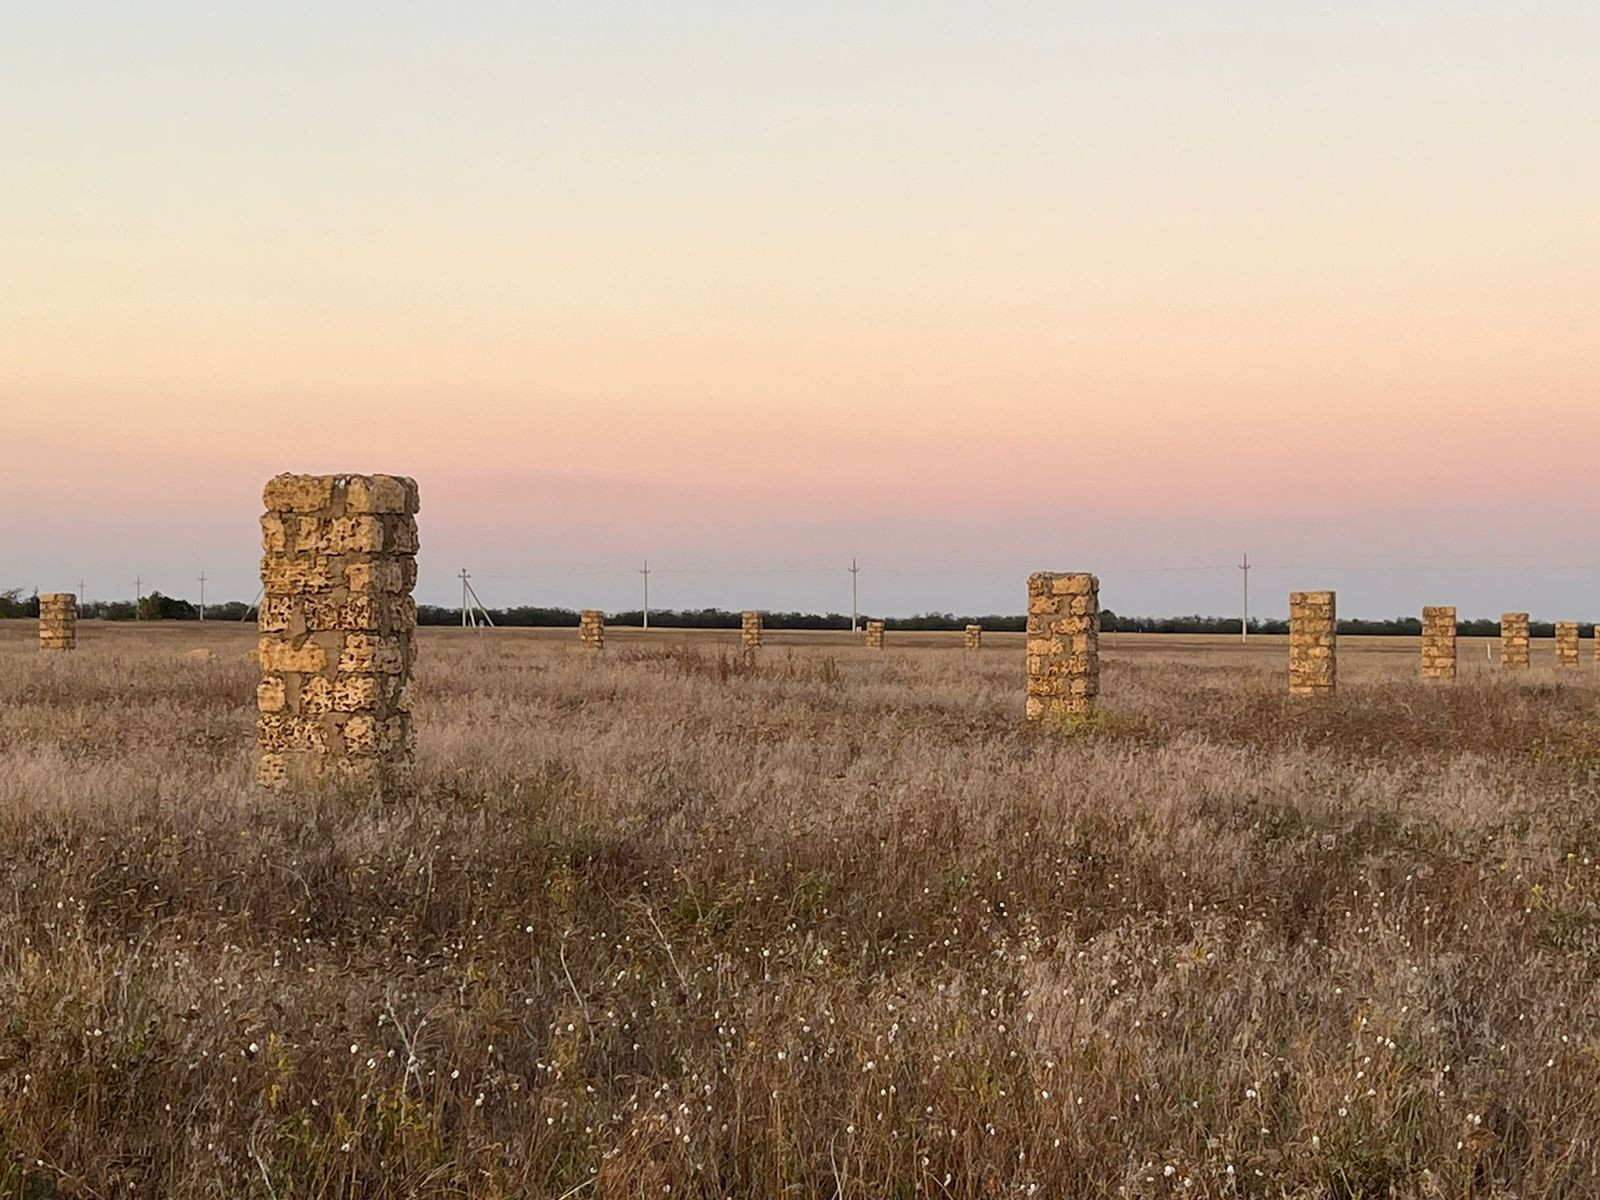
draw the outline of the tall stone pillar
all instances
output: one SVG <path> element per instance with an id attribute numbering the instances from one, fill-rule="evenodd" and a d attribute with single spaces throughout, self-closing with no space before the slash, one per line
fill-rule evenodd
<path id="1" fill-rule="evenodd" d="M 1091 573 L 1040 572 L 1028 578 L 1026 715 L 1029 720 L 1088 714 L 1094 708 L 1099 690 L 1098 644 L 1100 620 L 1097 577 Z"/>
<path id="2" fill-rule="evenodd" d="M 416 580 L 418 490 L 413 479 L 386 475 L 284 475 L 269 480 L 264 491 L 263 542 L 258 701 L 259 781 L 266 786 L 346 779 L 399 788 L 410 784 L 414 741 L 407 688 L 415 656 L 416 607 L 411 594 Z"/>

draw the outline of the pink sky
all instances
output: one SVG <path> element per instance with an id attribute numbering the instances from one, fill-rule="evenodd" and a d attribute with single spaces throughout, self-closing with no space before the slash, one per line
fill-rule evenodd
<path id="1" fill-rule="evenodd" d="M 1382 616 L 1434 602 L 1592 619 L 1597 580 L 1583 570 L 1600 415 L 1599 22 L 1577 4 L 1497 14 L 1426 3 L 1294 16 L 1236 6 L 1205 16 L 1146 5 L 1087 18 L 1022 4 L 991 12 L 937 4 L 908 24 L 889 7 L 763 16 L 689 5 L 668 22 L 641 8 L 488 10 L 472 23 L 370 27 L 356 10 L 323 20 L 291 6 L 266 31 L 197 6 L 149 27 L 108 7 L 96 20 L 34 12 L 0 56 L 27 118 L 0 130 L 0 393 L 5 478 L 52 520 L 8 522 L 0 585 L 129 595 L 134 574 L 181 595 L 205 569 L 218 596 L 253 593 L 254 525 L 263 478 L 282 469 L 413 473 L 424 491 L 422 599 L 446 601 L 465 562 L 497 603 L 632 604 L 639 559 L 655 560 L 661 603 L 839 607 L 849 595 L 835 571 L 854 554 L 881 567 L 872 600 L 882 611 L 1014 609 L 1028 569 L 1094 568 L 1119 611 L 1223 611 L 1233 604 L 1241 549 L 1264 563 L 1262 613 L 1293 586 L 1339 586 L 1344 610 Z"/>

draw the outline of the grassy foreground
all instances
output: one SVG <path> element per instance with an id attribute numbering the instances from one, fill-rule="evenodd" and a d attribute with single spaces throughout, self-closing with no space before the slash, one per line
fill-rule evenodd
<path id="1" fill-rule="evenodd" d="M 40 656 L 30 622 L 0 629 L 0 1197 L 1159 1197 L 1594 1197 L 1600 1185 L 1600 669 L 1538 667 L 1517 680 L 1490 673 L 1470 646 L 1456 687 L 1417 683 L 1412 641 L 1346 646 L 1337 701 L 1306 705 L 1285 696 L 1282 647 L 1189 639 L 1106 639 L 1103 719 L 1076 731 L 1022 729 L 1020 648 L 1005 638 L 965 655 L 957 635 L 907 637 L 872 655 L 841 637 L 792 637 L 743 665 L 730 634 L 613 636 L 597 659 L 563 633 L 424 631 L 417 689 L 420 796 L 400 803 L 261 794 L 250 785 L 254 682 L 247 628 L 83 626 L 75 654 Z"/>

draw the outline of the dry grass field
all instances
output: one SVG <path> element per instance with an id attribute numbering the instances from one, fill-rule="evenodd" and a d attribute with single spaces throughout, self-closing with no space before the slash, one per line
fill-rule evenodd
<path id="1" fill-rule="evenodd" d="M 0 645 L 0 1197 L 1595 1197 L 1600 1187 L 1600 669 L 1556 672 L 1547 640 L 1522 678 L 1501 677 L 1469 641 L 1456 687 L 1419 684 L 1414 640 L 1342 641 L 1339 697 L 1328 705 L 1289 700 L 1283 641 L 1106 636 L 1102 720 L 1072 732 L 1022 728 L 1020 639 L 991 634 L 978 655 L 961 652 L 959 635 L 890 634 L 889 650 L 871 655 L 843 636 L 771 634 L 753 669 L 739 661 L 736 634 L 610 631 L 603 656 L 581 653 L 574 632 L 423 630 L 417 690 L 420 795 L 403 803 L 260 793 L 251 784 L 254 682 L 247 626 L 83 626 L 75 654 L 41 656 L 31 622 L 1 622 Z"/>

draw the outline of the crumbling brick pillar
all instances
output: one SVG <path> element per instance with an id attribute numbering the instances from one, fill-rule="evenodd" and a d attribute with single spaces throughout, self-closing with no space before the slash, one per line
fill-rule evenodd
<path id="1" fill-rule="evenodd" d="M 1028 578 L 1026 716 L 1030 721 L 1088 713 L 1094 708 L 1099 689 L 1098 643 L 1100 623 L 1097 578 L 1093 574 L 1042 572 Z"/>
<path id="2" fill-rule="evenodd" d="M 1526 612 L 1518 613 L 1503 613 L 1500 623 L 1501 670 L 1523 670 L 1529 668 L 1529 616 Z"/>
<path id="3" fill-rule="evenodd" d="M 77 615 L 78 611 L 76 593 L 44 593 L 39 595 L 39 644 L 41 650 L 70 650 L 75 648 Z"/>
<path id="4" fill-rule="evenodd" d="M 580 642 L 585 649 L 601 651 L 604 646 L 605 620 L 603 610 L 581 610 L 579 625 Z"/>
<path id="5" fill-rule="evenodd" d="M 1422 614 L 1421 657 L 1421 676 L 1425 679 L 1454 680 L 1457 673 L 1457 634 L 1456 611 L 1455 606 L 1424 606 Z"/>
<path id="6" fill-rule="evenodd" d="M 875 621 L 868 620 L 865 625 L 866 639 L 866 645 L 868 649 L 882 650 L 884 646 L 885 623 L 881 620 Z"/>
<path id="7" fill-rule="evenodd" d="M 760 647 L 762 643 L 763 624 L 761 612 L 752 611 L 744 611 L 741 617 L 741 646 L 746 650 L 752 650 Z"/>
<path id="8" fill-rule="evenodd" d="M 264 489 L 262 599 L 259 611 L 261 681 L 258 687 L 259 782 L 269 786 L 334 779 L 359 780 L 394 789 L 410 784 L 414 741 L 407 688 L 415 655 L 416 606 L 411 594 L 416 580 L 418 488 L 412 479 L 386 475 L 281 475 L 270 480 Z"/>
<path id="9" fill-rule="evenodd" d="M 1292 696 L 1329 696 L 1335 692 L 1337 675 L 1336 638 L 1336 600 L 1334 591 L 1292 592 L 1290 596 L 1289 689 Z"/>
<path id="10" fill-rule="evenodd" d="M 1565 621 L 1557 621 L 1554 628 L 1556 661 L 1559 666 L 1568 667 L 1575 667 L 1579 665 L 1579 627 L 1577 622 Z"/>
<path id="11" fill-rule="evenodd" d="M 964 649 L 970 651 L 978 651 L 981 647 L 982 626 L 975 624 L 967 624 L 964 630 Z"/>

